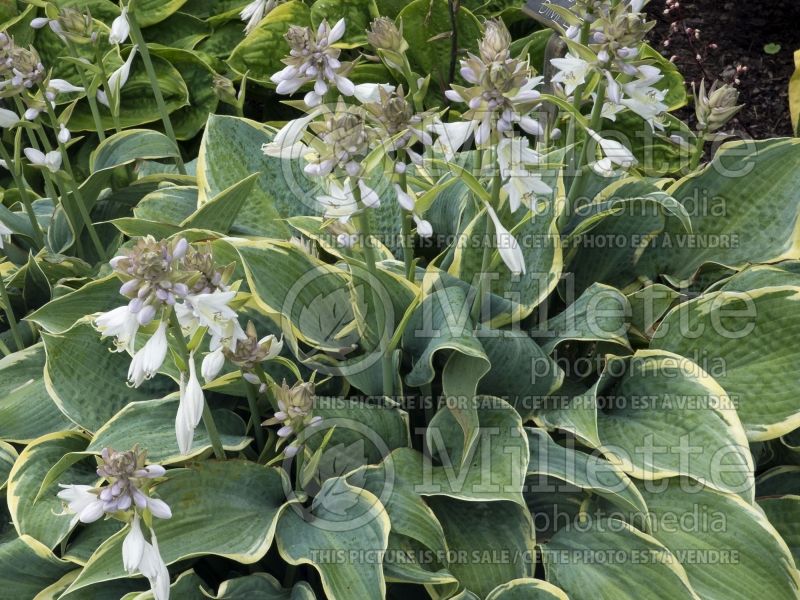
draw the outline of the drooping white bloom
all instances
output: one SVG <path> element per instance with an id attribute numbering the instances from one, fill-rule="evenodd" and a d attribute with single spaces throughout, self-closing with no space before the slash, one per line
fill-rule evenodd
<path id="1" fill-rule="evenodd" d="M 396 184 L 394 186 L 397 199 L 399 205 L 406 211 L 413 212 L 415 207 L 415 202 L 409 194 L 404 191 L 400 185 Z"/>
<path id="2" fill-rule="evenodd" d="M 327 193 L 317 197 L 318 202 L 325 208 L 325 216 L 328 218 L 336 218 L 345 223 L 359 208 L 352 190 L 350 178 L 347 178 L 341 186 L 337 181 L 331 180 L 327 182 Z"/>
<path id="3" fill-rule="evenodd" d="M 615 167 L 619 167 L 622 169 L 627 169 L 637 164 L 637 160 L 628 148 L 618 141 L 603 138 L 596 132 L 591 129 L 586 129 L 590 136 L 599 146 L 604 156 L 605 157 L 591 164 L 593 169 L 602 176 L 612 176 L 616 171 Z"/>
<path id="4" fill-rule="evenodd" d="M 433 234 L 433 230 L 432 225 L 428 221 L 421 218 L 415 214 L 413 216 L 417 229 L 417 234 L 422 238 L 430 238 Z"/>
<path id="5" fill-rule="evenodd" d="M 111 26 L 111 30 L 109 34 L 109 43 L 117 45 L 121 44 L 127 40 L 130 32 L 130 26 L 127 15 L 128 11 L 127 7 L 123 6 L 120 15 L 114 19 Z"/>
<path id="6" fill-rule="evenodd" d="M 130 529 L 123 542 L 122 551 L 123 564 L 126 571 L 130 574 L 134 574 L 139 568 L 145 548 L 146 541 L 142 532 L 139 514 L 135 512 L 133 518 L 130 524 Z"/>
<path id="7" fill-rule="evenodd" d="M 204 405 L 204 397 L 202 388 L 196 374 L 193 352 L 189 358 L 189 377 L 188 382 L 184 384 L 183 374 L 181 374 L 179 406 L 176 417 L 176 436 L 181 454 L 188 454 L 191 448 L 194 432 L 201 419 Z"/>
<path id="8" fill-rule="evenodd" d="M 668 89 L 660 90 L 651 85 L 662 78 L 660 71 L 654 67 L 647 69 L 640 67 L 641 78 L 621 85 L 622 89 L 625 95 L 619 102 L 641 117 L 655 128 L 664 130 L 664 126 L 655 119 L 666 112 L 669 108 L 664 102 Z M 654 73 L 651 69 L 656 69 Z"/>
<path id="9" fill-rule="evenodd" d="M 1 222 L 0 223 L 0 249 L 3 249 L 4 245 L 4 238 L 8 236 L 14 232 Z"/>
<path id="10" fill-rule="evenodd" d="M 56 495 L 62 500 L 67 503 L 69 511 L 76 514 L 76 519 L 83 523 L 91 523 L 96 521 L 104 515 L 103 501 L 99 499 L 98 495 L 91 492 L 93 486 L 85 485 L 72 485 L 58 484 L 63 489 Z"/>
<path id="11" fill-rule="evenodd" d="M 559 83 L 563 84 L 567 95 L 572 95 L 579 86 L 585 83 L 586 77 L 591 67 L 588 62 L 570 53 L 565 57 L 551 59 L 551 63 L 560 71 L 552 77 L 551 81 L 555 83 Z"/>
<path id="12" fill-rule="evenodd" d="M 296 159 L 301 157 L 309 151 L 309 147 L 302 141 L 304 133 L 309 124 L 319 114 L 315 111 L 313 111 L 304 117 L 290 121 L 277 132 L 272 142 L 266 143 L 262 145 L 262 152 L 267 156 L 284 159 Z"/>
<path id="13" fill-rule="evenodd" d="M 493 221 L 498 250 L 502 259 L 513 275 L 524 274 L 526 270 L 525 259 L 520 246 L 515 237 L 503 226 L 492 207 L 487 204 L 486 206 L 488 215 Z"/>
<path id="14" fill-rule="evenodd" d="M 184 303 L 175 306 L 177 316 L 184 332 L 189 335 L 193 335 L 199 327 L 207 327 L 210 334 L 220 343 L 234 350 L 237 342 L 245 337 L 243 331 L 238 323 L 237 314 L 228 304 L 236 297 L 236 291 L 215 291 L 213 292 L 186 296 Z"/>
<path id="15" fill-rule="evenodd" d="M 246 22 L 245 33 L 249 34 L 265 16 L 269 14 L 279 3 L 279 0 L 252 0 L 240 13 L 241 20 Z"/>
<path id="16" fill-rule="evenodd" d="M 515 212 L 522 204 L 532 210 L 537 196 L 552 194 L 552 188 L 541 179 L 530 167 L 539 163 L 541 156 L 529 147 L 529 139 L 521 137 L 513 138 L 505 138 L 497 145 L 497 157 L 502 176 L 504 180 L 503 186 L 509 197 L 510 211 Z"/>
<path id="17" fill-rule="evenodd" d="M 475 130 L 478 124 L 478 121 L 457 121 L 459 122 L 446 123 L 440 122 L 436 123 L 432 126 L 432 130 L 436 133 L 438 137 L 434 145 L 435 150 L 442 153 L 448 161 L 453 159 L 457 151 L 461 149 Z"/>
<path id="18" fill-rule="evenodd" d="M 168 346 L 166 334 L 167 325 L 163 321 L 159 323 L 156 331 L 140 350 L 134 354 L 129 368 L 128 377 L 130 382 L 134 387 L 138 387 L 146 380 L 150 379 L 156 374 L 163 364 L 167 354 Z"/>
<path id="19" fill-rule="evenodd" d="M 225 360 L 222 346 L 213 351 L 208 353 L 204 358 L 201 367 L 201 373 L 205 381 L 209 382 L 215 379 L 223 368 Z"/>
<path id="20" fill-rule="evenodd" d="M 85 88 L 80 86 L 76 86 L 63 79 L 52 79 L 48 81 L 47 86 L 48 91 L 59 93 L 73 93 L 84 92 Z"/>
<path id="21" fill-rule="evenodd" d="M 131 313 L 128 306 L 125 305 L 101 314 L 95 319 L 94 324 L 95 328 L 101 333 L 101 338 L 111 337 L 115 337 L 115 352 L 125 351 L 134 352 L 134 347 L 135 337 L 139 327 L 139 323 L 136 314 Z"/>
<path id="22" fill-rule="evenodd" d="M 363 84 L 354 85 L 354 95 L 357 100 L 363 104 L 379 102 L 381 101 L 381 97 L 380 93 L 382 88 L 386 93 L 390 94 L 396 90 L 395 86 L 388 84 L 365 83 Z"/>
<path id="23" fill-rule="evenodd" d="M 155 600 L 168 600 L 170 591 L 170 578 L 167 566 L 160 553 L 155 532 L 151 530 L 151 543 L 145 542 L 144 549 L 140 563 L 139 570 L 149 581 Z"/>
<path id="24" fill-rule="evenodd" d="M 15 112 L 4 108 L 0 108 L 0 127 L 5 128 L 10 128 L 16 125 L 20 120 L 19 115 Z"/>
<path id="25" fill-rule="evenodd" d="M 109 90 L 97 90 L 97 100 L 109 108 L 109 100 L 109 93 L 113 96 L 118 96 L 120 91 L 127 81 L 129 77 L 132 64 L 138 50 L 138 46 L 134 45 L 131 50 L 128 57 L 124 63 L 110 75 L 108 80 Z"/>
<path id="26" fill-rule="evenodd" d="M 60 170 L 62 162 L 62 157 L 60 151 L 56 150 L 51 151 L 46 154 L 39 150 L 34 148 L 27 148 L 23 151 L 31 164 L 40 167 L 45 168 L 51 172 L 55 173 Z"/>

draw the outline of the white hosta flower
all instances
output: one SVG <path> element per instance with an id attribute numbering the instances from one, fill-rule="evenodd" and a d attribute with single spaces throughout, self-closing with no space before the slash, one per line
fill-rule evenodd
<path id="1" fill-rule="evenodd" d="M 526 270 L 525 259 L 520 246 L 515 237 L 503 226 L 492 207 L 486 204 L 487 212 L 494 224 L 496 241 L 501 258 L 513 275 L 525 274 Z"/>
<path id="2" fill-rule="evenodd" d="M 325 216 L 328 218 L 336 218 L 345 223 L 358 209 L 358 205 L 352 190 L 350 178 L 345 180 L 343 186 L 332 180 L 327 182 L 327 193 L 317 197 L 318 202 L 325 208 Z"/>
<path id="3" fill-rule="evenodd" d="M 59 127 L 59 131 L 57 135 L 57 140 L 63 144 L 68 143 L 71 139 L 71 133 L 62 122 Z"/>
<path id="4" fill-rule="evenodd" d="M 269 14 L 280 2 L 277 0 L 254 0 L 247 5 L 242 10 L 239 15 L 242 21 L 246 21 L 245 33 L 249 34 L 265 16 Z"/>
<path id="5" fill-rule="evenodd" d="M 191 336 L 200 327 L 207 327 L 212 336 L 235 348 L 236 340 L 242 339 L 241 328 L 238 324 L 237 313 L 228 305 L 236 296 L 236 291 L 216 291 L 209 293 L 204 293 L 187 296 L 183 305 L 175 305 L 181 327 Z"/>
<path id="6" fill-rule="evenodd" d="M 266 143 L 262 145 L 262 152 L 267 156 L 284 159 L 298 159 L 304 155 L 309 151 L 309 147 L 303 142 L 303 136 L 310 122 L 315 119 L 318 113 L 314 111 L 304 117 L 290 121 L 277 132 L 272 142 Z"/>
<path id="7" fill-rule="evenodd" d="M 475 130 L 478 124 L 476 121 L 461 121 L 457 122 L 449 123 L 438 122 L 433 125 L 432 130 L 439 136 L 433 146 L 435 150 L 442 153 L 448 161 L 453 159 L 457 151 L 461 149 Z"/>
<path id="8" fill-rule="evenodd" d="M 222 346 L 218 348 L 204 357 L 201 367 L 201 374 L 206 382 L 210 382 L 216 378 L 224 366 L 225 359 Z"/>
<path id="9" fill-rule="evenodd" d="M 168 600 L 170 592 L 170 578 L 167 566 L 160 554 L 156 537 L 155 532 L 151 530 L 151 543 L 145 542 L 142 557 L 139 566 L 139 571 L 148 579 L 154 596 L 154 600 Z"/>
<path id="10" fill-rule="evenodd" d="M 145 380 L 149 380 L 156 374 L 163 364 L 166 358 L 168 348 L 168 344 L 166 334 L 167 325 L 163 321 L 159 323 L 156 331 L 140 350 L 134 354 L 129 368 L 128 377 L 129 382 L 135 387 L 139 387 Z"/>
<path id="11" fill-rule="evenodd" d="M 591 67 L 590 63 L 570 53 L 563 58 L 557 58 L 551 59 L 551 63 L 560 71 L 552 77 L 551 81 L 555 83 L 560 83 L 564 85 L 565 92 L 568 96 L 572 95 L 579 86 L 585 83 L 586 77 Z"/>
<path id="12" fill-rule="evenodd" d="M 189 356 L 189 377 L 188 382 L 184 384 L 182 373 L 181 380 L 180 400 L 176 418 L 176 436 L 179 448 L 182 454 L 188 454 L 191 448 L 194 432 L 201 419 L 204 405 L 204 397 L 202 388 L 196 374 L 196 370 L 193 353 Z"/>
<path id="13" fill-rule="evenodd" d="M 430 238 L 433 234 L 433 230 L 432 225 L 428 221 L 421 218 L 418 215 L 414 214 L 413 219 L 416 225 L 417 230 L 417 234 L 422 238 Z"/>
<path id="14" fill-rule="evenodd" d="M 4 108 L 0 108 L 0 127 L 5 128 L 3 129 L 14 127 L 20 120 L 19 115 L 15 112 Z"/>
<path id="15" fill-rule="evenodd" d="M 127 15 L 128 11 L 127 7 L 123 6 L 120 15 L 114 19 L 111 26 L 111 30 L 109 34 L 109 43 L 116 45 L 121 44 L 127 40 L 130 32 L 130 26 Z"/>
<path id="16" fill-rule="evenodd" d="M 37 30 L 42 28 L 48 25 L 50 21 L 50 19 L 46 17 L 41 17 L 35 18 L 30 22 L 30 27 Z"/>
<path id="17" fill-rule="evenodd" d="M 413 212 L 415 207 L 415 200 L 409 194 L 404 191 L 400 185 L 396 184 L 394 186 L 398 204 L 406 211 Z"/>
<path id="18" fill-rule="evenodd" d="M 23 115 L 25 119 L 29 121 L 33 121 L 38 118 L 42 111 L 40 108 L 30 107 L 26 109 Z"/>
<path id="19" fill-rule="evenodd" d="M 616 167 L 623 169 L 628 169 L 636 165 L 637 161 L 629 149 L 621 143 L 617 141 L 603 138 L 596 132 L 591 129 L 587 129 L 587 131 L 594 141 L 599 145 L 604 157 L 591 165 L 594 170 L 602 176 L 608 177 L 616 173 Z"/>
<path id="20" fill-rule="evenodd" d="M 390 94 L 396 90 L 395 86 L 388 84 L 365 83 L 363 84 L 354 85 L 354 95 L 357 100 L 363 104 L 379 102 L 381 101 L 381 89 L 388 94 Z"/>
<path id="21" fill-rule="evenodd" d="M 47 84 L 47 91 L 55 93 L 77 93 L 84 92 L 85 88 L 80 86 L 76 86 L 63 79 L 50 79 Z"/>
<path id="22" fill-rule="evenodd" d="M 91 492 L 93 486 L 85 485 L 72 485 L 58 484 L 63 489 L 56 495 L 62 500 L 67 503 L 68 510 L 76 515 L 76 520 L 85 523 L 91 523 L 96 521 L 104 515 L 103 501 L 99 499 L 98 495 Z"/>
<path id="23" fill-rule="evenodd" d="M 34 148 L 25 148 L 24 153 L 32 165 L 44 168 L 54 173 L 58 172 L 60 170 L 62 162 L 62 156 L 59 150 L 55 150 L 51 151 L 46 154 L 39 150 Z"/>
<path id="24" fill-rule="evenodd" d="M 0 249 L 3 249 L 4 245 L 4 239 L 8 236 L 14 232 L 1 222 L 0 223 Z"/>
<path id="25" fill-rule="evenodd" d="M 125 351 L 134 352 L 134 345 L 135 339 L 139 326 L 137 315 L 130 312 L 129 306 L 125 305 L 101 314 L 95 319 L 94 324 L 95 328 L 101 333 L 101 338 L 111 337 L 115 337 L 115 352 Z"/>
<path id="26" fill-rule="evenodd" d="M 540 155 L 529 148 L 529 139 L 521 137 L 503 139 L 497 146 L 497 156 L 501 174 L 505 181 L 503 187 L 508 194 L 511 212 L 515 212 L 523 204 L 533 211 L 537 196 L 548 195 L 552 193 L 552 188 L 542 180 L 540 176 L 531 170 L 530 167 L 539 163 Z"/>
<path id="27" fill-rule="evenodd" d="M 144 553 L 146 541 L 142 532 L 139 514 L 134 511 L 134 517 L 130 524 L 130 529 L 123 542 L 122 551 L 123 564 L 126 571 L 130 574 L 134 574 L 139 568 Z"/>
<path id="28" fill-rule="evenodd" d="M 108 85 L 109 89 L 97 91 L 97 100 L 107 107 L 110 107 L 109 100 L 109 94 L 113 97 L 118 97 L 121 89 L 124 87 L 129 77 L 132 64 L 138 50 L 138 46 L 134 45 L 131 50 L 128 57 L 124 63 L 109 76 Z"/>
<path id="29" fill-rule="evenodd" d="M 668 108 L 664 101 L 668 90 L 659 90 L 650 85 L 650 79 L 641 79 L 626 83 L 621 85 L 625 95 L 620 103 L 641 117 L 655 128 L 664 130 L 664 126 L 655 119 L 666 112 Z"/>

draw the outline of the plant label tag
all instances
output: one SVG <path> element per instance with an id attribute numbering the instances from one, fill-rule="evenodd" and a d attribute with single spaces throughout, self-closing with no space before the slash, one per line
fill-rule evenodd
<path id="1" fill-rule="evenodd" d="M 550 7 L 554 5 L 569 9 L 574 5 L 576 0 L 528 0 L 522 10 L 527 14 L 547 26 L 552 27 L 557 23 L 561 28 L 566 29 L 567 25 L 561 17 Z"/>

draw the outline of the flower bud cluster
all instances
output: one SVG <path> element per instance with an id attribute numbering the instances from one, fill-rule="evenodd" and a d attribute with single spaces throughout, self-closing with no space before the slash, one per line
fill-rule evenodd
<path id="1" fill-rule="evenodd" d="M 707 92 L 704 80 L 700 82 L 699 89 L 694 90 L 695 108 L 697 123 L 697 130 L 702 133 L 711 133 L 722 128 L 742 109 L 743 105 L 738 105 L 739 92 L 735 87 L 716 81 Z"/>
<path id="2" fill-rule="evenodd" d="M 305 429 L 319 423 L 323 417 L 313 415 L 315 395 L 315 387 L 313 382 L 300 382 L 291 387 L 284 381 L 281 387 L 275 387 L 275 395 L 279 409 L 274 416 L 263 423 L 264 426 L 280 424 L 277 434 L 281 439 L 281 443 L 286 441 L 293 436 L 297 436 Z M 295 455 L 301 447 L 301 443 L 296 439 L 285 448 L 285 456 L 290 457 Z"/>

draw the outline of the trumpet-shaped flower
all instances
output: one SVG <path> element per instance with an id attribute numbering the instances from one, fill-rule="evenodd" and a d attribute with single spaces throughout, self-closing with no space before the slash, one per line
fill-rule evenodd
<path id="1" fill-rule="evenodd" d="M 136 333 L 138 332 L 139 326 L 137 315 L 131 312 L 128 306 L 125 305 L 99 315 L 94 321 L 94 326 L 101 334 L 101 338 L 111 337 L 115 337 L 115 343 L 116 351 L 127 351 L 133 353 Z"/>
<path id="2" fill-rule="evenodd" d="M 539 154 L 529 148 L 528 138 L 516 137 L 503 139 L 498 145 L 497 150 L 498 163 L 504 180 L 503 186 L 509 197 L 509 204 L 512 212 L 516 212 L 520 205 L 525 205 L 532 210 L 537 196 L 552 194 L 552 188 L 542 180 L 540 176 L 531 170 L 531 166 L 538 164 L 540 158 Z"/>
<path id="3" fill-rule="evenodd" d="M 46 153 L 34 148 L 25 148 L 24 153 L 32 165 L 46 169 L 51 172 L 55 173 L 60 170 L 62 162 L 62 156 L 59 150 L 54 150 Z"/>
<path id="4" fill-rule="evenodd" d="M 245 33 L 248 34 L 252 32 L 261 20 L 271 12 L 282 0 L 253 0 L 243 8 L 239 14 L 241 20 L 246 22 Z"/>
<path id="5" fill-rule="evenodd" d="M 127 82 L 129 77 L 132 64 L 138 50 L 138 46 L 134 45 L 131 50 L 128 57 L 122 65 L 109 76 L 108 85 L 108 89 L 104 90 L 97 90 L 97 100 L 107 107 L 110 107 L 109 98 L 118 97 L 121 90 Z"/>
<path id="6" fill-rule="evenodd" d="M 130 574 L 134 574 L 139 568 L 144 552 L 146 541 L 141 528 L 139 513 L 134 513 L 134 516 L 130 524 L 130 528 L 123 542 L 122 551 L 123 565 L 126 571 Z"/>
<path id="7" fill-rule="evenodd" d="M 604 157 L 591 164 L 592 168 L 599 174 L 606 177 L 611 176 L 617 172 L 616 166 L 622 169 L 628 169 L 636 165 L 637 161 L 629 149 L 621 143 L 615 140 L 603 138 L 596 132 L 591 129 L 586 129 L 592 139 L 599 145 Z"/>
<path id="8" fill-rule="evenodd" d="M 155 532 L 151 531 L 151 543 L 145 542 L 142 557 L 139 566 L 139 571 L 148 579 L 154 596 L 154 600 L 168 600 L 170 592 L 170 578 L 167 566 L 160 553 L 156 537 Z"/>
<path id="9" fill-rule="evenodd" d="M 156 374 L 163 364 L 167 354 L 168 346 L 166 334 L 167 324 L 162 321 L 159 324 L 155 332 L 142 348 L 134 354 L 129 368 L 128 377 L 131 384 L 135 387 L 139 387 L 145 380 L 149 380 Z"/>
<path id="10" fill-rule="evenodd" d="M 194 432 L 201 419 L 204 405 L 204 396 L 202 388 L 197 377 L 193 353 L 189 358 L 189 377 L 188 382 L 184 384 L 183 375 L 181 373 L 180 399 L 176 419 L 176 436 L 181 454 L 188 454 L 191 448 Z"/>
<path id="11" fill-rule="evenodd" d="M 515 237 L 503 226 L 493 208 L 487 204 L 486 206 L 488 214 L 494 224 L 495 234 L 498 250 L 503 261 L 512 273 L 517 275 L 526 273 L 525 259 L 520 246 Z"/>
<path id="12" fill-rule="evenodd" d="M 92 486 L 86 485 L 71 485 L 59 484 L 62 489 L 57 495 L 62 500 L 66 503 L 68 511 L 75 514 L 77 520 L 83 523 L 91 523 L 96 521 L 102 517 L 105 513 L 102 502 L 93 490 Z"/>
<path id="13" fill-rule="evenodd" d="M 110 44 L 118 45 L 123 43 L 127 40 L 130 33 L 130 25 L 128 19 L 128 10 L 126 6 L 122 6 L 120 15 L 113 20 L 112 23 L 108 39 Z"/>
<path id="14" fill-rule="evenodd" d="M 0 127 L 5 129 L 13 127 L 20 121 L 19 115 L 15 112 L 4 108 L 0 108 Z"/>
<path id="15" fill-rule="evenodd" d="M 563 84 L 565 93 L 570 97 L 577 88 L 585 83 L 587 75 L 591 68 L 590 63 L 570 53 L 563 58 L 557 58 L 551 59 L 550 63 L 558 69 L 558 73 L 552 77 L 551 82 Z"/>

